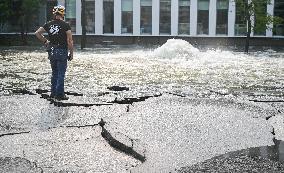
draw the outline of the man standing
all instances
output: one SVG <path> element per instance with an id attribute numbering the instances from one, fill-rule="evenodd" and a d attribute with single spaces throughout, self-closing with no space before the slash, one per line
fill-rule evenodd
<path id="1" fill-rule="evenodd" d="M 53 13 L 54 17 L 52 21 L 48 22 L 38 29 L 35 34 L 39 40 L 43 42 L 48 49 L 48 54 L 52 70 L 51 85 L 51 93 L 50 97 L 55 98 L 59 100 L 66 100 L 68 99 L 64 93 L 64 82 L 65 74 L 67 67 L 67 60 L 73 60 L 73 42 L 71 28 L 69 24 L 64 21 L 65 7 L 60 5 L 53 8 Z M 44 37 L 42 33 L 47 32 L 49 37 L 49 40 Z M 67 54 L 69 49 L 69 55 Z"/>

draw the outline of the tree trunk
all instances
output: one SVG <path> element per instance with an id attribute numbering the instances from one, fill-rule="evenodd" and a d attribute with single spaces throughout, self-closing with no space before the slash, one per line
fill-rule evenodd
<path id="1" fill-rule="evenodd" d="M 251 22 L 249 19 L 248 24 L 248 29 L 246 38 L 245 49 L 245 53 L 248 53 L 249 49 L 249 44 L 251 32 Z"/>
<path id="2" fill-rule="evenodd" d="M 86 22 L 85 7 L 85 0 L 81 0 L 81 21 L 82 29 L 81 44 L 81 49 L 84 49 L 86 46 Z"/>

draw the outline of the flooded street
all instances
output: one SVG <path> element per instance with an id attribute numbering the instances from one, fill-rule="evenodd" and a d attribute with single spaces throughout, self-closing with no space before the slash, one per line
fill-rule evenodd
<path id="1" fill-rule="evenodd" d="M 241 95 L 249 93 L 256 95 L 275 96 L 282 96 L 284 87 L 283 70 L 284 57 L 283 53 L 274 52 L 272 49 L 265 52 L 255 52 L 248 55 L 241 53 L 217 50 L 200 51 L 186 42 L 180 41 L 174 41 L 167 43 L 158 49 L 147 49 L 131 47 L 127 48 L 111 47 L 106 48 L 90 49 L 83 51 L 77 51 L 75 59 L 69 65 L 67 73 L 66 82 L 67 90 L 79 91 L 83 93 L 95 93 L 104 89 L 109 86 L 128 86 L 140 92 L 146 90 L 149 92 L 156 90 L 164 92 L 184 92 L 188 94 L 206 95 L 210 93 L 218 92 L 224 95 Z M 41 49 L 34 51 L 23 51 L 10 49 L 1 51 L 1 88 L 26 88 L 30 89 L 39 88 L 48 88 L 50 77 L 50 68 L 46 53 Z M 5 94 L 6 90 L 2 89 L 1 95 Z"/>
<path id="2" fill-rule="evenodd" d="M 45 49 L 36 47 L 36 51 L 11 48 L 1 48 L 0 63 L 0 147 L 4 148 L 0 152 L 0 173 L 12 169 L 23 169 L 41 172 L 116 172 L 185 172 L 215 169 L 218 159 L 224 163 L 224 159 L 244 158 L 244 163 L 255 165 L 247 169 L 256 169 L 261 165 L 248 159 L 252 157 L 259 157 L 267 165 L 266 170 L 277 165 L 275 172 L 281 172 L 284 168 L 284 53 L 271 50 L 247 53 L 217 50 L 199 50 L 183 40 L 169 40 L 166 44 L 156 48 L 127 47 L 111 46 L 75 51 L 74 61 L 69 62 L 65 82 L 66 94 L 70 97 L 68 101 L 59 102 L 48 99 L 51 69 Z M 99 124 L 102 118 L 106 123 L 104 127 L 113 137 L 145 158 L 145 162 L 112 146 L 101 133 L 102 129 Z M 15 168 L 15 162 L 23 167 Z M 239 164 L 234 169 L 241 169 Z"/>

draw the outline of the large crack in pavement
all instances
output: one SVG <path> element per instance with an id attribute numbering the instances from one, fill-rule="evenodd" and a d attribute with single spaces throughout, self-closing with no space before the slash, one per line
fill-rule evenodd
<path id="1" fill-rule="evenodd" d="M 128 106 L 126 112 L 130 111 L 129 110 L 129 105 L 130 105 L 136 102 L 141 102 L 152 97 L 158 97 L 162 95 L 163 94 L 159 94 L 151 96 L 146 96 L 134 98 L 126 98 L 119 100 L 116 98 L 112 101 L 104 103 L 95 103 L 91 104 L 81 103 L 71 103 L 59 101 L 55 99 L 50 98 L 48 94 L 49 90 L 40 89 L 36 89 L 35 92 L 30 91 L 24 88 L 25 89 L 12 89 L 10 92 L 14 94 L 31 95 L 35 95 L 39 94 L 41 98 L 45 99 L 55 106 L 60 107 L 66 107 L 77 106 L 77 107 L 81 106 L 85 107 L 96 106 L 103 106 L 117 104 L 127 104 Z M 104 126 L 106 122 L 102 119 L 101 120 L 98 124 L 84 125 L 78 126 L 74 125 L 66 126 L 57 126 L 59 127 L 72 128 L 79 128 L 92 127 L 100 125 L 102 129 L 101 134 L 101 135 L 108 143 L 111 147 L 132 157 L 142 162 L 142 163 L 146 161 L 146 157 L 133 149 L 133 143 L 132 144 L 131 146 L 127 146 L 127 145 L 121 142 L 112 135 Z M 18 132 L 6 133 L 0 135 L 0 137 L 18 135 L 24 134 L 31 133 L 31 131 L 22 131 Z M 112 86 L 113 87 L 108 87 L 109 90 L 114 91 L 127 91 L 130 89 L 126 87 Z M 82 96 L 84 95 L 79 93 L 73 92 L 65 92 L 66 95 L 78 96 Z M 106 92 L 102 94 L 99 95 L 106 95 L 110 93 L 111 92 Z M 132 142 L 134 140 L 130 139 Z M 57 127 L 53 127 L 53 128 L 57 128 Z"/>
<path id="2" fill-rule="evenodd" d="M 9 136 L 17 135 L 22 134 L 30 133 L 32 131 L 25 131 L 21 132 L 16 132 L 8 133 L 0 134 L 0 137 Z"/>
<path id="3" fill-rule="evenodd" d="M 51 91 L 44 89 L 36 89 L 35 92 L 37 93 L 35 93 L 24 88 L 22 89 L 12 89 L 11 92 L 15 94 L 29 95 L 33 95 L 40 94 L 42 99 L 43 98 L 49 101 L 52 105 L 53 104 L 58 107 L 70 107 L 74 106 L 79 107 L 103 106 L 104 106 L 116 104 L 126 104 L 127 106 L 126 112 L 129 112 L 129 105 L 131 105 L 136 102 L 141 102 L 152 97 L 159 97 L 163 95 L 161 94 L 155 94 L 151 96 L 136 97 L 119 99 L 116 98 L 112 101 L 107 102 L 103 103 L 74 103 L 59 101 L 55 99 L 50 97 L 47 93 Z M 129 87 L 113 86 L 109 86 L 111 87 L 107 87 L 108 90 L 116 92 L 123 91 L 129 91 Z M 284 102 L 284 100 L 271 100 L 249 99 L 249 101 L 263 103 L 280 103 Z M 79 96 L 83 96 L 83 94 L 74 92 L 66 91 L 68 92 L 65 92 L 66 95 Z M 180 97 L 186 97 L 185 95 L 169 92 L 167 93 L 173 95 Z M 228 94 L 223 94 L 217 91 L 210 90 L 210 91 L 219 95 L 226 95 Z M 98 95 L 100 96 L 110 94 L 110 92 L 103 92 Z M 8 134 L 4 134 L 0 135 L 0 137 L 5 135 L 22 134 L 20 133 L 15 132 L 15 133 Z M 265 118 L 267 120 L 276 115 L 271 115 Z M 273 128 L 271 133 L 275 136 L 274 128 Z M 280 113 L 282 111 L 278 110 L 279 114 Z M 29 132 L 25 132 L 23 133 L 27 133 Z"/>
<path id="4" fill-rule="evenodd" d="M 36 93 L 35 93 L 24 88 L 25 89 L 14 89 L 10 91 L 15 94 L 29 95 L 33 95 L 40 94 L 41 96 L 41 98 L 48 100 L 52 104 L 53 104 L 58 107 L 70 107 L 74 106 L 81 107 L 102 106 L 117 104 L 132 104 L 136 102 L 141 102 L 153 97 L 158 97 L 163 95 L 161 94 L 156 94 L 149 96 L 134 97 L 128 98 L 119 99 L 115 98 L 113 101 L 109 101 L 104 103 L 75 103 L 60 101 L 56 99 L 50 97 L 47 93 L 51 91 L 43 89 L 36 89 Z M 107 87 L 109 90 L 114 91 L 129 91 L 129 88 L 127 87 L 111 86 L 113 87 Z M 65 92 L 66 95 L 79 96 L 83 96 L 83 94 L 74 92 Z M 100 93 L 100 96 L 110 94 L 110 92 L 102 92 L 104 93 Z"/>
<path id="5" fill-rule="evenodd" d="M 131 147 L 124 144 L 113 137 L 104 127 L 105 123 L 103 119 L 100 120 L 99 124 L 102 128 L 102 130 L 101 134 L 104 139 L 114 148 L 127 154 L 142 162 L 142 163 L 146 161 L 146 159 L 145 155 L 143 155 L 137 152 L 133 149 L 133 142 Z"/>
<path id="6" fill-rule="evenodd" d="M 76 125 L 68 126 L 60 126 L 58 127 L 68 128 L 81 128 L 94 127 L 99 125 L 102 128 L 101 135 L 109 144 L 109 145 L 115 149 L 128 155 L 142 162 L 142 163 L 146 161 L 146 156 L 139 153 L 133 149 L 133 143 L 132 146 L 128 146 L 125 144 L 114 138 L 112 134 L 104 127 L 106 123 L 102 118 L 101 121 L 99 123 L 90 125 L 86 125 L 74 126 Z M 17 135 L 26 134 L 32 132 L 30 131 L 23 131 L 21 132 L 17 132 L 2 134 L 0 134 L 0 137 Z M 56 128 L 58 128 L 57 127 L 53 127 Z M 133 141 L 132 138 L 131 141 Z"/>
<path id="7" fill-rule="evenodd" d="M 248 101 L 258 102 L 271 103 L 273 103 L 284 102 L 284 100 L 262 100 L 252 99 Z"/>
<path id="8" fill-rule="evenodd" d="M 12 91 L 14 94 L 33 95 L 39 94 L 42 98 L 47 100 L 55 106 L 60 107 L 70 107 L 75 106 L 79 107 L 102 106 L 118 104 L 127 105 L 127 108 L 126 112 L 129 112 L 129 105 L 138 102 L 142 102 L 150 98 L 155 97 L 159 97 L 163 94 L 156 94 L 149 96 L 126 98 L 120 99 L 120 100 L 116 98 L 112 101 L 101 103 L 88 104 L 82 103 L 71 103 L 59 101 L 50 98 L 47 94 L 50 91 L 46 90 L 36 89 L 36 93 L 29 91 L 25 89 L 17 89 Z M 102 128 L 101 135 L 108 143 L 111 147 L 136 159 L 143 163 L 147 160 L 144 153 L 139 153 L 133 149 L 133 142 L 131 146 L 125 144 L 118 139 L 115 138 L 114 135 L 109 132 L 105 127 L 105 123 L 103 119 L 98 123 L 96 124 L 85 125 L 75 126 L 77 125 L 63 126 L 59 126 L 57 127 L 70 128 L 83 128 L 94 127 L 99 125 Z M 0 137 L 18 135 L 32 132 L 30 131 L 24 131 L 22 132 L 16 132 L 4 134 L 1 134 Z M 112 87 L 114 88 L 107 88 L 114 91 L 128 91 L 127 88 L 121 88 L 117 86 Z M 67 92 L 64 94 L 75 96 L 82 96 L 84 95 L 79 93 L 73 92 Z M 247 100 L 249 101 L 258 102 L 270 103 L 270 101 Z M 181 97 L 187 97 L 183 95 L 172 93 L 167 93 L 169 94 Z M 106 95 L 111 92 L 106 92 L 100 95 Z M 275 136 L 274 127 L 271 133 Z M 279 102 L 279 100 L 275 100 L 271 102 Z M 266 117 L 267 121 L 270 117 Z M 279 109 L 278 112 L 282 112 Z"/>

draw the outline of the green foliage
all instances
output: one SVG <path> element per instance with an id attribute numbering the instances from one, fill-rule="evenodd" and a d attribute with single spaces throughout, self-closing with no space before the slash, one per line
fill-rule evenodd
<path id="1" fill-rule="evenodd" d="M 284 19 L 280 17 L 276 16 L 272 17 L 271 21 L 272 19 L 272 23 L 276 25 L 277 24 L 284 24 Z"/>
<path id="2" fill-rule="evenodd" d="M 9 17 L 12 13 L 12 11 L 10 7 L 9 9 L 10 5 L 10 1 L 2 0 L 0 2 L 0 27 L 1 27 L 5 24 Z"/>
<path id="3" fill-rule="evenodd" d="M 284 19 L 280 17 L 276 16 L 274 16 L 273 18 L 272 16 L 272 20 L 271 18 L 273 25 L 274 26 L 271 26 L 273 31 L 277 30 L 276 29 L 275 25 L 276 26 L 279 24 L 284 24 Z"/>
<path id="4" fill-rule="evenodd" d="M 21 14 L 22 14 L 19 19 L 20 19 L 20 23 L 22 26 L 22 31 L 27 31 L 29 26 L 30 26 L 31 22 L 33 22 L 32 17 L 33 16 L 38 14 L 39 4 L 40 6 L 40 0 L 22 0 L 22 3 L 20 8 L 21 10 Z"/>
<path id="5" fill-rule="evenodd" d="M 24 14 L 27 15 L 33 14 L 38 12 L 39 7 L 40 3 L 40 0 L 23 0 L 22 3 L 22 7 L 21 7 Z"/>
<path id="6" fill-rule="evenodd" d="M 37 15 L 41 0 L 0 0 L 0 26 L 2 26 L 8 21 L 14 25 L 19 25 L 24 30 L 26 30 L 30 23 L 33 22 L 31 16 L 36 15 Z"/>
<path id="7" fill-rule="evenodd" d="M 283 19 L 279 17 L 274 17 L 267 13 L 267 8 L 266 10 L 267 5 L 271 4 L 271 0 L 234 0 L 239 8 L 241 14 L 242 12 L 243 16 L 243 20 L 246 21 L 247 21 L 253 18 L 254 20 L 254 25 L 251 25 L 252 30 L 255 32 L 260 32 L 267 29 L 272 29 L 273 25 L 278 24 L 283 22 Z"/>
<path id="8" fill-rule="evenodd" d="M 238 9 L 238 13 L 239 20 L 245 22 L 243 23 L 247 23 L 247 34 L 245 46 L 245 52 L 248 53 L 250 35 L 252 31 L 256 34 L 265 34 L 266 29 L 272 29 L 274 24 L 275 25 L 282 22 L 283 22 L 281 18 L 272 16 L 271 15 L 267 13 L 267 5 L 271 4 L 271 0 L 232 0 L 235 2 Z"/>

